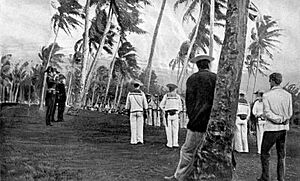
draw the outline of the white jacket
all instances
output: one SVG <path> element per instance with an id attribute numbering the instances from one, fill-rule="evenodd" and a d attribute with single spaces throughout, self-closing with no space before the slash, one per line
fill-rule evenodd
<path id="1" fill-rule="evenodd" d="M 127 99 L 126 102 L 125 109 L 127 109 L 131 111 L 129 112 L 134 112 L 143 111 L 144 109 L 148 109 L 148 105 L 147 100 L 145 95 L 142 91 L 138 90 L 134 90 L 134 91 L 128 93 Z"/>
<path id="2" fill-rule="evenodd" d="M 165 111 L 170 110 L 177 110 L 178 112 L 182 110 L 182 104 L 181 97 L 177 94 L 174 92 L 169 93 L 165 94 L 160 104 L 160 108 Z"/>

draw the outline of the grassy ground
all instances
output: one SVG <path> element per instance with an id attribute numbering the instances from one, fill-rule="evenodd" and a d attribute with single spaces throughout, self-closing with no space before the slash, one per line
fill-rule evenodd
<path id="1" fill-rule="evenodd" d="M 133 146 L 129 144 L 130 139 L 129 122 L 127 117 L 113 114 L 107 115 L 96 112 L 82 111 L 78 117 L 65 116 L 66 121 L 62 123 L 55 123 L 53 127 L 45 127 L 44 113 L 38 110 L 38 107 L 33 106 L 29 108 L 22 106 L 16 106 L 3 109 L 0 116 L 1 166 L 1 175 L 0 180 L 94 180 L 112 181 L 114 180 L 127 181 L 142 181 L 144 180 L 155 181 L 163 180 L 163 176 L 172 174 L 176 167 L 179 156 L 179 149 L 170 150 L 165 147 L 166 138 L 163 127 L 159 128 L 147 126 L 144 130 L 144 136 L 145 144 Z M 249 138 L 250 154 L 236 154 L 237 163 L 236 180 L 247 181 L 254 181 L 260 174 L 260 166 L 259 155 L 256 154 L 254 138 Z M 287 180 L 294 181 L 300 180 L 300 143 L 299 139 L 300 133 L 299 128 L 293 128 L 288 132 L 287 149 Z M 276 180 L 276 150 L 272 149 L 271 170 L 273 180 Z M 181 146 L 184 141 L 186 130 L 182 129 L 179 136 Z"/>

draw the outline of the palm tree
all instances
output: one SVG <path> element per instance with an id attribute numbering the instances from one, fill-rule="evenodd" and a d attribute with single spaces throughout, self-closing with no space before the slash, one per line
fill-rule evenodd
<path id="1" fill-rule="evenodd" d="M 266 55 L 269 59 L 273 60 L 273 55 L 272 51 L 278 50 L 278 48 L 276 44 L 281 42 L 277 38 L 282 35 L 281 33 L 282 29 L 277 28 L 277 21 L 273 20 L 271 16 L 265 15 L 260 16 L 262 17 L 258 16 L 256 20 L 256 33 L 254 30 L 251 32 L 251 36 L 252 42 L 249 46 L 248 49 L 250 53 L 251 57 L 252 56 L 256 63 L 255 72 L 255 78 L 254 82 L 253 91 L 254 93 L 256 84 L 258 72 L 261 72 L 259 68 L 266 64 L 266 62 L 263 57 L 263 55 Z"/>
<path id="2" fill-rule="evenodd" d="M 145 32 L 137 26 L 141 21 L 139 17 L 139 10 L 142 6 L 141 7 L 140 3 L 144 3 L 146 5 L 150 3 L 146 0 L 139 0 L 135 1 L 125 0 L 105 0 L 97 2 L 99 7 L 96 9 L 102 9 L 100 8 L 109 4 L 108 13 L 106 17 L 107 17 L 105 23 L 105 27 L 101 41 L 93 60 L 92 59 L 91 65 L 87 71 L 87 75 L 85 81 L 86 83 L 84 88 L 89 89 L 89 81 L 91 76 L 91 72 L 93 72 L 96 62 L 99 58 L 101 54 L 103 48 L 105 44 L 106 38 L 110 29 L 112 22 L 112 17 L 115 16 L 117 20 L 117 22 L 121 30 L 121 32 L 134 32 L 140 34 Z M 86 91 L 82 91 L 80 96 L 82 100 L 84 95 L 85 94 L 82 93 Z M 92 3 L 96 1 L 91 2 Z"/>
<path id="3" fill-rule="evenodd" d="M 0 69 L 0 80 L 1 90 L 1 94 L 0 94 L 2 98 L 1 100 L 0 98 L 0 102 L 1 101 L 5 102 L 6 90 L 8 83 L 7 79 L 7 75 L 9 74 L 11 68 L 11 64 L 10 61 L 11 63 L 12 54 L 7 54 L 1 57 L 1 59 L 0 66 L 1 64 Z"/>
<path id="4" fill-rule="evenodd" d="M 214 6 L 214 18 L 216 22 L 210 20 L 210 12 L 211 8 L 209 0 L 203 0 L 205 1 L 197 0 L 192 1 L 186 0 L 176 0 L 174 7 L 175 10 L 181 3 L 185 3 L 188 7 L 183 17 L 183 21 L 187 21 L 190 19 L 197 24 L 194 27 L 190 36 L 190 47 L 185 58 L 184 65 L 181 72 L 179 76 L 178 85 L 182 84 L 184 77 L 186 71 L 188 66 L 188 61 L 194 48 L 197 49 L 201 49 L 206 54 L 206 49 L 209 45 L 210 39 L 208 35 L 213 38 L 218 44 L 222 43 L 220 39 L 215 35 L 211 35 L 211 31 L 206 27 L 212 22 L 214 22 L 214 25 L 220 26 L 224 26 L 222 23 L 225 17 L 223 10 L 226 6 L 226 0 L 216 0 Z M 199 3 L 199 15 L 197 21 L 193 14 L 196 9 Z"/>
<path id="5" fill-rule="evenodd" d="M 83 8 L 82 7 L 78 2 L 77 0 L 69 0 L 67 1 L 63 0 L 59 0 L 57 1 L 60 3 L 60 7 L 56 7 L 52 4 L 53 8 L 57 9 L 57 13 L 55 13 L 51 19 L 53 23 L 53 30 L 55 35 L 53 43 L 54 44 L 56 43 L 57 37 L 60 29 L 62 29 L 66 34 L 70 35 L 71 33 L 71 28 L 76 29 L 76 27 L 81 25 L 81 22 L 71 16 L 81 16 L 81 12 L 79 11 Z M 41 97 L 40 104 L 40 109 L 42 109 L 44 105 L 45 92 L 46 82 L 46 74 L 44 74 L 43 84 Z M 47 68 L 52 58 L 52 53 L 54 46 L 52 46 L 49 53 L 45 68 Z"/>
<path id="6" fill-rule="evenodd" d="M 228 8 L 227 12 L 224 43 L 222 47 L 218 70 L 214 101 L 208 126 L 202 142 L 197 151 L 197 155 L 195 160 L 196 168 L 191 175 L 193 180 L 232 180 L 233 169 L 231 161 L 232 144 L 233 133 L 237 108 L 239 88 L 240 86 L 245 49 L 247 26 L 247 13 L 249 0 L 242 0 L 238 1 L 234 0 L 228 0 Z"/>
<path id="7" fill-rule="evenodd" d="M 149 92 L 151 76 L 152 68 L 152 60 L 154 53 L 156 42 L 156 41 L 158 34 L 159 29 L 163 14 L 166 3 L 166 0 L 163 0 L 162 3 L 158 18 L 156 24 L 152 40 L 151 46 L 150 53 L 146 69 L 146 76 L 144 77 L 148 78 L 147 83 L 147 92 Z"/>

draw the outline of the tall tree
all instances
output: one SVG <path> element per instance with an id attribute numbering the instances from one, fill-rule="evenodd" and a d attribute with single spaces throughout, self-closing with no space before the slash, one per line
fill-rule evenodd
<path id="1" fill-rule="evenodd" d="M 76 28 L 76 27 L 81 25 L 81 22 L 71 16 L 81 16 L 81 12 L 82 7 L 78 2 L 77 0 L 58 0 L 58 1 L 60 5 L 59 7 L 55 7 L 52 3 L 53 8 L 54 8 L 58 11 L 52 16 L 51 20 L 53 24 L 53 30 L 55 35 L 54 39 L 53 44 L 55 44 L 58 36 L 59 30 L 62 29 L 66 34 L 70 35 L 71 33 L 71 28 Z M 46 79 L 47 75 L 45 74 L 44 74 L 42 91 L 40 103 L 40 109 L 43 109 L 45 96 Z M 46 63 L 46 68 L 48 67 L 52 57 L 52 52 L 54 47 L 53 45 L 50 51 L 48 59 Z"/>
<path id="2" fill-rule="evenodd" d="M 265 67 L 266 63 L 266 60 L 264 59 L 264 55 L 268 58 L 272 60 L 273 60 L 273 55 L 272 51 L 278 50 L 279 49 L 277 45 L 280 41 L 279 42 L 278 37 L 282 35 L 281 33 L 282 29 L 279 29 L 278 26 L 277 22 L 270 16 L 266 15 L 261 15 L 263 16 L 258 16 L 256 19 L 256 25 L 255 27 L 256 31 L 252 31 L 251 34 L 251 39 L 252 41 L 248 48 L 250 54 L 256 62 L 255 67 L 255 77 L 254 81 L 253 92 L 255 91 L 256 84 L 258 72 L 262 72 L 261 70 Z"/>
<path id="3" fill-rule="evenodd" d="M 214 101 L 210 118 L 203 142 L 198 148 L 197 155 L 195 160 L 196 168 L 191 176 L 195 180 L 232 181 L 233 167 L 231 161 L 232 141 L 238 102 L 238 96 L 241 79 L 245 50 L 245 42 L 247 27 L 247 15 L 249 0 L 242 0 L 238 1 L 234 0 L 228 0 L 228 7 L 226 15 L 225 37 L 221 52 L 218 69 Z"/>
<path id="4" fill-rule="evenodd" d="M 150 53 L 146 69 L 147 87 L 147 92 L 149 92 L 151 78 L 152 66 L 153 57 L 156 43 L 156 40 L 158 35 L 159 29 L 163 15 L 164 9 L 165 9 L 166 1 L 168 0 L 163 0 L 162 3 L 158 18 L 156 24 L 154 32 L 152 39 L 151 47 L 150 52 Z"/>

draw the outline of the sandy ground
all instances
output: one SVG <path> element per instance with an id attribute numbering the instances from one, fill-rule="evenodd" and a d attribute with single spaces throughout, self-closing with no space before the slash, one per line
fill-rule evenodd
<path id="1" fill-rule="evenodd" d="M 112 114 L 108 115 L 98 112 L 82 111 L 79 116 L 75 117 L 65 115 L 65 122 L 60 123 L 56 123 L 51 127 L 45 127 L 44 112 L 39 111 L 37 106 L 25 107 L 26 106 L 4 107 L 0 116 L 0 128 L 1 174 L 0 180 L 69 180 L 128 181 L 158 181 L 163 180 L 163 176 L 172 174 L 176 167 L 179 156 L 179 149 L 169 149 L 164 146 L 166 142 L 165 132 L 163 127 L 159 127 L 146 126 L 144 130 L 144 135 L 145 145 L 129 145 L 130 136 L 129 121 L 126 116 Z M 254 181 L 260 174 L 260 164 L 259 155 L 256 154 L 255 141 L 253 137 L 249 138 L 250 154 L 240 154 L 236 153 L 237 164 L 237 169 L 235 175 L 236 180 L 247 181 Z M 287 157 L 286 161 L 287 173 L 286 180 L 291 181 L 295 181 L 300 180 L 300 128 L 293 128 L 288 132 L 287 149 Z M 271 168 L 272 180 L 276 180 L 276 150 L 272 149 Z M 180 129 L 179 142 L 182 145 L 185 139 L 186 129 Z"/>

